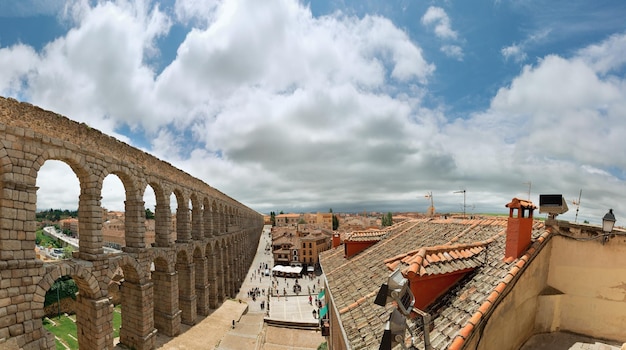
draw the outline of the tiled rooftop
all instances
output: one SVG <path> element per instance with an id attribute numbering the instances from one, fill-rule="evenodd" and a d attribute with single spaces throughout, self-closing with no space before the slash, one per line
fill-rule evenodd
<path id="1" fill-rule="evenodd" d="M 343 248 L 339 247 L 321 254 L 321 264 L 327 279 L 331 295 L 339 313 L 349 342 L 353 349 L 364 349 L 377 348 L 381 340 L 385 323 L 393 306 L 388 304 L 385 309 L 373 303 L 381 284 L 386 281 L 389 273 L 398 266 L 405 274 L 432 275 L 471 268 L 475 269 L 425 310 L 431 314 L 434 328 L 430 333 L 432 349 L 444 349 L 462 343 L 474 325 L 511 279 L 508 275 L 515 274 L 527 260 L 528 256 L 504 261 L 507 217 L 480 220 L 436 219 L 409 220 L 389 227 L 389 236 L 364 251 L 348 259 L 344 259 Z M 546 239 L 547 233 L 542 223 L 537 221 L 533 228 L 533 242 L 541 236 L 540 242 Z M 422 331 L 410 321 L 412 335 L 418 335 Z M 530 247 L 529 255 L 539 251 Z"/>
<path id="2" fill-rule="evenodd" d="M 347 234 L 345 240 L 350 241 L 378 241 L 386 238 L 390 231 L 384 230 L 367 230 L 365 231 L 354 231 L 351 233 Z"/>

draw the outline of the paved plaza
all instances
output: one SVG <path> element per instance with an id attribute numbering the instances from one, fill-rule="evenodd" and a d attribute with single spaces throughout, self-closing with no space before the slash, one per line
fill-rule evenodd
<path id="1" fill-rule="evenodd" d="M 323 279 L 319 276 L 299 278 L 297 283 L 302 287 L 298 296 L 292 291 L 296 278 L 275 278 L 271 276 L 265 276 L 265 265 L 270 269 L 274 266 L 271 250 L 265 250 L 271 243 L 271 236 L 265 232 L 261 238 L 256 255 L 246 278 L 235 300 L 228 300 L 206 317 L 199 317 L 198 322 L 192 327 L 183 325 L 182 332 L 179 336 L 173 338 L 157 335 L 157 349 L 173 350 L 211 349 L 228 350 L 288 350 L 315 350 L 325 339 L 318 330 L 282 328 L 265 324 L 265 320 L 294 325 L 312 326 L 318 322 L 312 311 L 318 309 L 313 305 Z M 274 281 L 274 288 L 279 287 L 280 297 L 267 295 Z M 254 290 L 260 290 L 260 296 L 252 298 L 252 294 L 248 293 Z M 308 303 L 310 290 L 312 303 Z M 235 328 L 231 327 L 235 320 Z M 283 295 L 283 288 L 287 296 Z"/>

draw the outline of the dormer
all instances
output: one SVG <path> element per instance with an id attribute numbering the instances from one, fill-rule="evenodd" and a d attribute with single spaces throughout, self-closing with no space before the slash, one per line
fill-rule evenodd
<path id="1" fill-rule="evenodd" d="M 389 269 L 393 270 L 400 266 L 407 266 L 401 270 L 403 274 L 410 282 L 410 287 L 415 299 L 414 307 L 423 310 L 445 293 L 461 279 L 483 263 L 484 259 L 484 252 L 487 242 L 461 245 L 448 245 L 424 248 L 385 261 Z"/>
<path id="2" fill-rule="evenodd" d="M 366 231 L 354 231 L 348 235 L 344 241 L 344 252 L 346 258 L 352 257 L 382 240 L 388 236 L 388 231 L 372 230 Z"/>

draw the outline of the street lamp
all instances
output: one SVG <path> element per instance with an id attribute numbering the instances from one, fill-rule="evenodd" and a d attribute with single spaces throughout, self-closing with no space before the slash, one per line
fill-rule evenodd
<path id="1" fill-rule="evenodd" d="M 604 242 L 608 241 L 608 237 L 611 232 L 612 232 L 614 225 L 616 221 L 615 217 L 613 213 L 613 209 L 609 209 L 609 212 L 605 214 L 602 220 L 602 228 L 604 235 L 603 242 Z"/>

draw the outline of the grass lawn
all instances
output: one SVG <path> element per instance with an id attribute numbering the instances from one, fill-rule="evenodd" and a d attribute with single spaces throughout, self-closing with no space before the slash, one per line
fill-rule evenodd
<path id="1" fill-rule="evenodd" d="M 56 338 L 55 340 L 57 349 L 78 349 L 77 332 L 76 324 L 73 320 L 75 319 L 75 315 L 66 316 L 62 314 L 60 318 L 54 317 L 50 319 L 44 317 L 43 322 L 44 328 L 54 334 Z M 121 309 L 119 305 L 113 309 L 113 325 L 114 337 L 119 337 L 119 331 L 121 323 Z"/>

